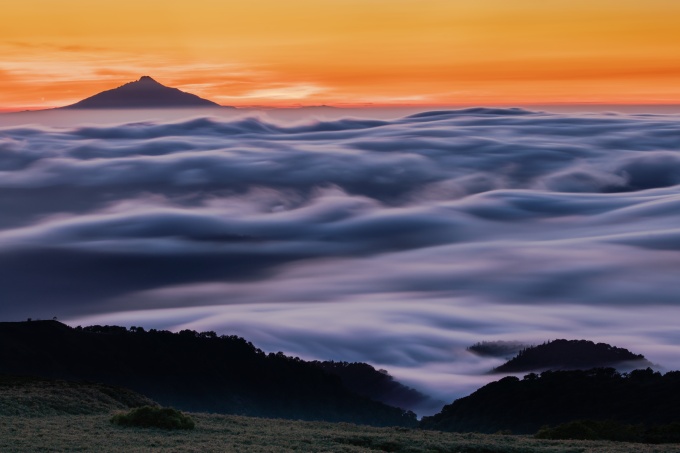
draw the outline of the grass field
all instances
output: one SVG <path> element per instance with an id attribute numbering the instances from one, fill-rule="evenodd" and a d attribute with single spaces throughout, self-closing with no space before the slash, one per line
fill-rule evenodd
<path id="1" fill-rule="evenodd" d="M 110 423 L 111 414 L 71 415 L 32 417 L 18 417 L 0 416 L 0 452 L 64 451 L 129 452 L 299 452 L 363 452 L 376 451 L 399 452 L 603 452 L 680 452 L 680 445 L 651 445 L 588 441 L 561 441 L 539 440 L 526 436 L 467 434 L 458 434 L 396 428 L 376 428 L 346 424 L 263 419 L 235 416 L 204 414 L 190 414 L 196 422 L 196 429 L 188 431 L 166 431 L 158 429 L 119 427 Z"/>
<path id="2" fill-rule="evenodd" d="M 98 384 L 0 376 L 0 453 L 17 452 L 59 452 L 63 451 L 100 452 L 314 452 L 477 452 L 481 453 L 500 452 L 530 453 L 535 452 L 680 452 L 680 444 L 651 445 L 609 442 L 538 440 L 528 436 L 469 434 L 458 434 L 402 428 L 378 428 L 341 423 L 309 422 L 210 414 L 189 414 L 195 422 L 195 429 L 172 431 L 118 426 L 110 422 L 113 414 L 128 411 L 130 407 L 148 404 L 150 399 L 129 390 Z"/>

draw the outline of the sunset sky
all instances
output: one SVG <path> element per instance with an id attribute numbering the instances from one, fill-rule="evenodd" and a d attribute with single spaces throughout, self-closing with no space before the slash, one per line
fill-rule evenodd
<path id="1" fill-rule="evenodd" d="M 26 0 L 3 4 L 0 42 L 0 111 L 62 106 L 149 74 L 160 82 L 229 105 L 426 105 L 583 103 L 680 103 L 680 0 L 476 0 L 254 0 L 250 1 L 208 0 L 119 0 L 112 2 L 85 0 Z"/>

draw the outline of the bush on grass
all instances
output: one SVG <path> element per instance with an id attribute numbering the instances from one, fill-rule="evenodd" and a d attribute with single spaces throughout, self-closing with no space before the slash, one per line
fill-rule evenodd
<path id="1" fill-rule="evenodd" d="M 680 422 L 655 426 L 633 425 L 612 421 L 575 420 L 553 427 L 544 426 L 533 437 L 540 439 L 565 440 L 601 440 L 648 443 L 675 443 L 680 442 Z"/>
<path id="2" fill-rule="evenodd" d="M 114 415 L 111 419 L 111 423 L 123 426 L 129 426 L 150 428 L 175 429 L 193 429 L 195 425 L 194 421 L 188 416 L 173 408 L 165 408 L 149 406 L 143 406 L 132 410 L 126 413 L 121 413 Z"/>

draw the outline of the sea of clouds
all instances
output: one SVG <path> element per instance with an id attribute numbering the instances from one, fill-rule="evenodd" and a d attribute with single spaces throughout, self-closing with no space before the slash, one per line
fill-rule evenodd
<path id="1" fill-rule="evenodd" d="M 241 335 L 266 351 L 282 351 L 305 358 L 364 361 L 388 370 L 400 380 L 448 401 L 494 378 L 483 374 L 503 359 L 475 356 L 464 349 L 477 341 L 505 340 L 537 343 L 556 338 L 584 338 L 629 348 L 668 369 L 680 367 L 680 122 L 680 116 L 651 114 L 558 114 L 519 109 L 476 109 L 425 112 L 393 120 L 352 118 L 284 123 L 253 117 L 226 119 L 209 118 L 70 127 L 8 126 L 0 128 L 0 320 L 56 317 L 73 325 L 103 324 L 140 325 L 149 328 L 210 330 Z"/>

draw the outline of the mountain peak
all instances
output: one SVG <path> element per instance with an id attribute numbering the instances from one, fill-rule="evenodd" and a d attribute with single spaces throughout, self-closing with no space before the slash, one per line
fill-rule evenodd
<path id="1" fill-rule="evenodd" d="M 196 95 L 163 85 L 148 75 L 144 75 L 137 80 L 123 85 L 113 89 L 101 92 L 81 101 L 62 108 L 71 109 L 132 109 L 185 108 L 220 107 L 220 105 Z"/>
<path id="2" fill-rule="evenodd" d="M 145 76 L 142 76 L 135 82 L 132 83 L 154 83 L 152 84 L 162 85 L 150 76 L 144 75 Z"/>

